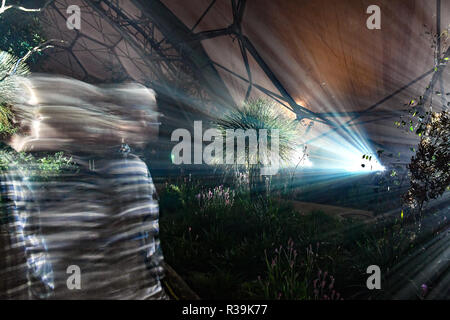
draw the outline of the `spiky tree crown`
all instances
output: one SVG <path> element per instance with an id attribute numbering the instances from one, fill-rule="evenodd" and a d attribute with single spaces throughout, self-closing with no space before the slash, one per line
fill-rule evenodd
<path id="1" fill-rule="evenodd" d="M 292 158 L 299 144 L 299 126 L 297 122 L 286 117 L 276 112 L 276 105 L 271 101 L 264 99 L 254 99 L 245 103 L 242 108 L 231 112 L 223 118 L 217 121 L 217 126 L 224 138 L 227 130 L 236 130 L 240 129 L 244 130 L 253 129 L 257 132 L 259 138 L 258 130 L 267 129 L 267 136 L 268 144 L 271 144 L 272 134 L 273 130 L 278 130 L 279 134 L 279 159 L 283 162 L 289 162 Z M 270 160 L 272 155 L 269 154 L 265 156 Z M 246 150 L 248 153 L 248 147 L 246 144 Z"/>
<path id="2" fill-rule="evenodd" d="M 12 111 L 11 105 L 13 102 L 18 91 L 17 77 L 27 75 L 29 72 L 28 66 L 20 60 L 7 52 L 0 52 L 0 137 L 3 138 L 7 137 L 15 133 L 18 128 L 14 122 L 14 115 Z"/>

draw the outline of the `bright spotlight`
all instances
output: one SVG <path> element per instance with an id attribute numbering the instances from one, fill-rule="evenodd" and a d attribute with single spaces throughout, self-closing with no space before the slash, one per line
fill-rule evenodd
<path id="1" fill-rule="evenodd" d="M 328 134 L 321 139 L 315 140 L 308 145 L 308 153 L 313 161 L 315 170 L 320 170 L 337 175 L 347 176 L 372 173 L 386 171 L 385 167 L 381 163 L 376 152 L 370 145 L 364 135 L 352 127 L 353 131 L 343 132 L 342 135 L 335 132 Z"/>
<path id="2" fill-rule="evenodd" d="M 346 169 L 347 171 L 352 172 L 381 172 L 386 170 L 384 166 L 378 161 L 378 159 L 372 157 L 368 159 L 362 154 L 358 157 L 355 156 L 355 157 L 351 160 L 349 165 Z"/>

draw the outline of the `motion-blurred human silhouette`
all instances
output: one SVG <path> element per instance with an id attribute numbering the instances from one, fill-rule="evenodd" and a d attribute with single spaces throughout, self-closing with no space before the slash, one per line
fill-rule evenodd
<path id="1" fill-rule="evenodd" d="M 20 130 L 9 139 L 8 144 L 18 152 L 46 155 L 61 151 L 71 159 L 70 169 L 61 170 L 59 174 L 45 177 L 32 164 L 25 167 L 11 160 L 1 179 L 3 216 L 1 246 L 2 263 L 0 274 L 0 297 L 10 299 L 165 299 L 160 280 L 163 275 L 162 255 L 158 238 L 158 206 L 155 189 L 147 165 L 131 151 L 143 148 L 148 141 L 157 137 L 158 128 L 155 93 L 142 85 L 132 84 L 99 87 L 69 78 L 41 75 L 17 78 L 17 89 L 10 107 Z M 80 268 L 79 286 L 71 286 L 70 265 Z"/>

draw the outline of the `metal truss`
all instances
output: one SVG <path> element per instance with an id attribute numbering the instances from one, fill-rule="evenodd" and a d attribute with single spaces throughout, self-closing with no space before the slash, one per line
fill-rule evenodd
<path id="1" fill-rule="evenodd" d="M 419 81 L 433 73 L 433 70 L 430 70 L 371 106 L 362 111 L 326 113 L 314 112 L 296 103 L 292 97 L 261 56 L 256 48 L 248 37 L 243 34 L 241 26 L 244 15 L 246 4 L 246 0 L 228 0 L 231 2 L 233 21 L 228 27 L 194 33 L 189 38 L 185 39 L 190 44 L 213 38 L 224 36 L 232 37 L 234 41 L 238 41 L 243 61 L 247 74 L 247 78 L 243 77 L 228 69 L 219 63 L 213 62 L 215 67 L 224 71 L 248 84 L 245 98 L 248 99 L 252 90 L 254 89 L 258 90 L 269 97 L 296 114 L 299 120 L 306 118 L 329 125 L 332 131 L 340 130 L 347 131 L 349 127 L 375 121 L 365 119 L 358 121 L 362 116 L 373 116 L 376 112 L 376 108 Z M 253 79 L 248 55 L 251 55 L 279 93 L 276 93 L 268 89 L 253 83 Z M 193 32 L 196 27 L 208 13 L 217 1 L 212 0 L 192 29 Z M 380 111 L 379 114 L 383 120 L 398 116 L 399 112 L 390 112 Z M 444 68 L 439 68 L 438 72 L 435 72 L 429 87 L 433 87 L 438 78 L 441 79 L 441 74 Z M 440 22 L 440 0 L 437 0 L 437 25 L 439 30 Z M 335 118 L 349 117 L 351 119 L 344 123 L 334 121 Z M 153 0 L 148 3 L 159 2 L 158 0 Z M 447 50 L 445 57 L 450 54 Z M 426 92 L 426 96 L 431 92 Z"/>
<path id="2" fill-rule="evenodd" d="M 91 15 L 84 21 L 105 38 L 101 40 L 79 31 L 67 48 L 72 57 L 69 61 L 81 76 L 82 80 L 95 81 L 105 81 L 90 73 L 74 51 L 86 50 L 86 54 L 92 55 L 107 70 L 112 70 L 109 76 L 110 82 L 131 78 L 123 62 L 124 58 L 135 69 L 143 71 L 140 81 L 147 85 L 167 91 L 171 95 L 181 100 L 188 99 L 187 104 L 197 103 L 212 112 L 218 106 L 235 106 L 234 102 L 218 72 L 220 70 L 226 72 L 247 84 L 245 99 L 249 98 L 252 90 L 258 90 L 291 111 L 295 113 L 298 119 L 309 119 L 329 125 L 332 131 L 339 130 L 347 131 L 349 127 L 367 122 L 366 118 L 357 122 L 361 117 L 374 113 L 374 109 L 431 73 L 428 72 L 364 110 L 356 112 L 330 113 L 315 112 L 302 106 L 295 101 L 259 53 L 257 49 L 243 32 L 241 27 L 246 7 L 246 0 L 230 0 L 232 11 L 232 23 L 225 28 L 196 32 L 196 28 L 208 14 L 218 1 L 213 0 L 190 29 L 159 0 L 132 0 L 127 2 L 126 9 L 122 0 L 78 0 L 82 5 L 84 11 L 89 11 Z M 201 41 L 223 36 L 228 36 L 238 43 L 247 77 L 242 77 L 211 59 L 203 49 Z M 253 76 L 249 61 L 250 55 L 278 91 L 277 93 L 253 82 Z M 51 7 L 51 15 L 66 16 L 62 9 L 73 3 L 66 0 L 55 0 Z M 104 24 L 111 25 L 115 32 L 113 36 L 104 33 Z M 342 117 L 351 118 L 344 123 L 335 120 Z M 88 40 L 92 45 L 79 45 Z M 49 24 L 56 24 L 50 19 Z"/>
<path id="3" fill-rule="evenodd" d="M 52 31 L 52 37 L 65 40 L 65 44 L 47 53 L 46 65 L 42 66 L 42 71 L 47 71 L 46 66 L 51 69 L 59 68 L 62 73 L 93 83 L 117 82 L 129 80 L 137 81 L 173 97 L 189 106 L 195 105 L 197 111 L 207 112 L 222 105 L 230 106 L 234 103 L 225 85 L 202 48 L 196 48 L 195 52 L 182 45 L 174 45 L 169 34 L 171 25 L 176 24 L 185 26 L 174 16 L 161 27 L 160 21 L 156 21 L 152 15 L 145 14 L 139 1 L 126 3 L 116 0 L 80 0 L 76 1 L 56 0 L 46 9 L 45 16 L 42 20 L 44 29 Z M 82 11 L 82 28 L 78 30 L 68 30 L 65 23 L 67 18 L 66 9 L 71 4 L 78 4 Z M 166 14 L 171 12 L 166 8 Z M 190 117 L 186 112 L 185 116 Z"/>

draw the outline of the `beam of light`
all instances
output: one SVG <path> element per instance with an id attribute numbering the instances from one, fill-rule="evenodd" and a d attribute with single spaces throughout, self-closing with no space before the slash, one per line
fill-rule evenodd
<path id="1" fill-rule="evenodd" d="M 301 168 L 307 167 L 308 168 L 313 167 L 313 163 L 310 159 L 309 155 L 304 148 L 300 148 L 296 149 L 289 164 L 290 167 Z"/>
<path id="2" fill-rule="evenodd" d="M 28 104 L 33 106 L 38 104 L 39 102 L 36 93 L 33 89 L 32 85 L 28 79 L 23 78 L 22 80 L 21 78 L 21 83 L 25 88 L 28 92 L 28 100 L 27 102 Z"/>
<path id="3" fill-rule="evenodd" d="M 32 128 L 33 134 L 36 138 L 40 138 L 39 137 L 40 121 L 38 120 L 33 120 L 32 123 Z"/>
<path id="4" fill-rule="evenodd" d="M 345 176 L 359 174 L 367 174 L 386 171 L 386 169 L 378 158 L 376 151 L 368 142 L 368 140 L 363 133 L 359 131 L 356 126 L 352 132 L 347 131 L 340 134 L 336 132 L 313 142 L 308 147 L 309 158 L 308 161 L 313 162 L 315 170 L 331 173 L 341 174 Z M 314 128 L 311 133 L 320 135 L 320 128 Z"/>
<path id="5" fill-rule="evenodd" d="M 349 160 L 348 158 L 349 166 L 345 168 L 347 171 L 352 172 L 370 172 L 370 171 L 374 172 L 385 171 L 385 167 L 382 165 L 380 163 L 375 157 L 370 160 L 363 158 L 364 154 L 357 155 L 359 154 L 351 155 L 351 157 Z"/>

